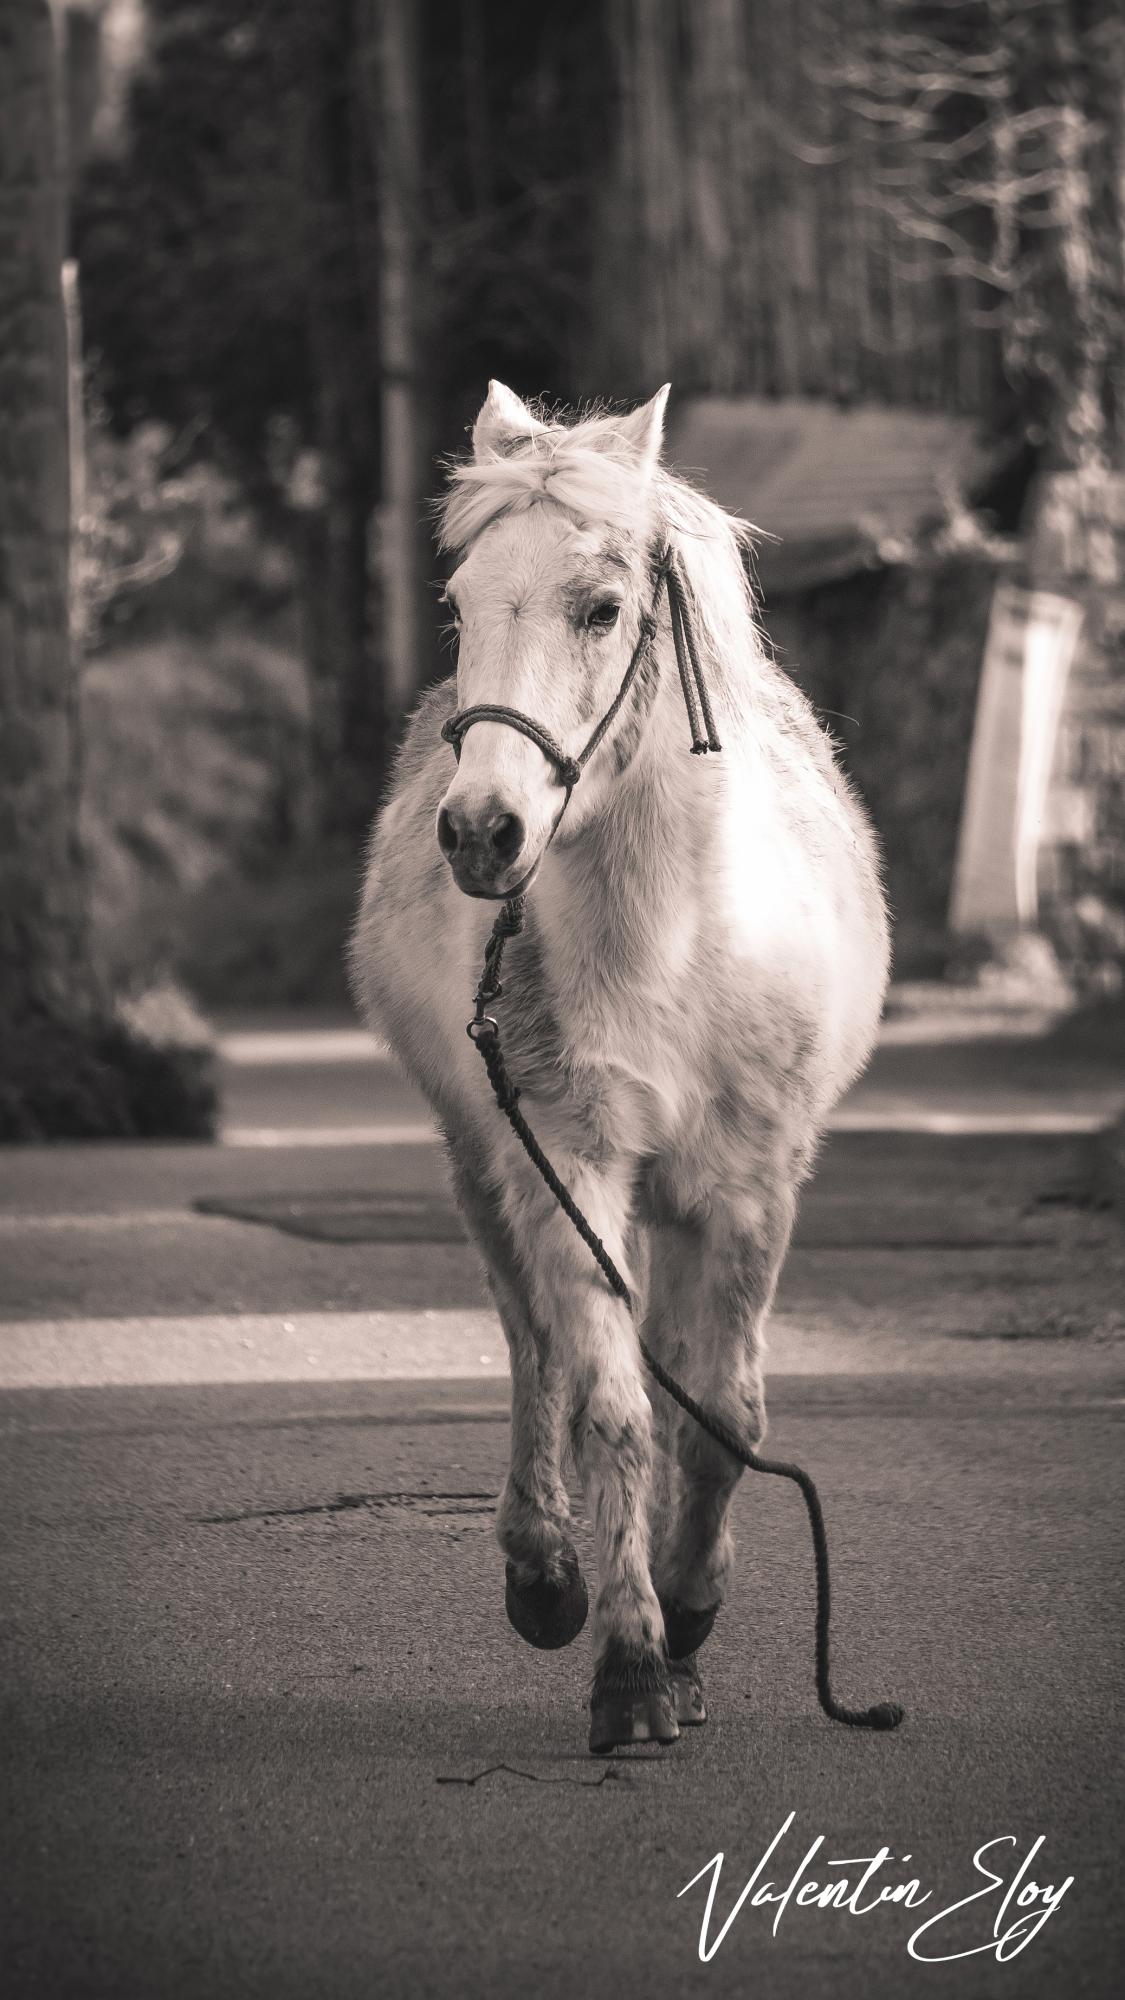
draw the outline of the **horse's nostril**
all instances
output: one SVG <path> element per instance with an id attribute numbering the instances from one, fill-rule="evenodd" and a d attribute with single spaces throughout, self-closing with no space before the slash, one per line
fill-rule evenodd
<path id="1" fill-rule="evenodd" d="M 489 824 L 489 837 L 492 848 L 499 860 L 506 862 L 512 860 L 522 847 L 525 836 L 525 826 L 518 816 L 505 812 L 495 817 Z"/>
<path id="2" fill-rule="evenodd" d="M 457 851 L 459 840 L 457 828 L 452 816 L 444 806 L 439 812 L 437 823 L 437 840 L 442 853 L 447 858 L 452 857 Z"/>

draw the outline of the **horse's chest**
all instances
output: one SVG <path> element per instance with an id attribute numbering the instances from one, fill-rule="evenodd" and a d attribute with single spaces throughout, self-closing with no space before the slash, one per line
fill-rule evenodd
<path id="1" fill-rule="evenodd" d="M 549 1041 L 556 1050 L 555 1097 L 564 1097 L 582 1121 L 605 1135 L 607 1142 L 631 1150 L 660 1150 L 673 1142 L 698 1092 L 697 1064 L 693 1062 L 684 1020 L 694 983 L 697 928 L 690 907 L 641 907 L 625 885 L 610 908 L 592 908 L 580 898 L 553 897 L 532 953 L 522 961 L 527 977 L 521 1005 L 539 1014 L 538 1046 L 544 1053 Z M 540 1081 L 548 1095 L 552 1085 L 540 1068 Z"/>
<path id="2" fill-rule="evenodd" d="M 559 997 L 559 1027 L 572 1089 L 617 1141 L 629 1149 L 647 1149 L 668 1144 L 678 1126 L 694 1080 L 683 1040 L 682 1021 L 664 985 L 635 976 L 627 985 L 607 980 Z"/>

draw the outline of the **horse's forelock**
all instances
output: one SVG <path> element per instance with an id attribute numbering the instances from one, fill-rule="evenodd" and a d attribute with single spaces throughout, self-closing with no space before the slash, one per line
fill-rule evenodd
<path id="1" fill-rule="evenodd" d="M 761 646 L 743 559 L 756 533 L 748 523 L 729 514 L 699 490 L 659 465 L 646 480 L 639 473 L 635 452 L 610 415 L 597 414 L 570 426 L 552 422 L 505 453 L 454 465 L 438 513 L 441 546 L 463 553 L 492 522 L 549 499 L 581 521 L 627 535 L 667 538 L 676 548 L 693 597 L 699 634 L 722 679 L 733 660 L 745 657 L 747 639 L 756 654 Z"/>
<path id="2" fill-rule="evenodd" d="M 544 500 L 553 501 L 579 519 L 625 531 L 643 529 L 651 513 L 646 490 L 624 446 L 616 449 L 612 427 L 601 420 L 571 429 L 553 426 L 529 438 L 519 449 L 453 466 L 439 510 L 440 545 L 463 552 L 493 521 Z"/>

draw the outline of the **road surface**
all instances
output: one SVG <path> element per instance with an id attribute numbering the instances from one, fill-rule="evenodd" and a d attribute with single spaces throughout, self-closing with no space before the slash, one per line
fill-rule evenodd
<path id="1" fill-rule="evenodd" d="M 841 1130 L 831 1139 L 784 1278 L 771 1346 L 771 1447 L 813 1469 L 823 1493 L 834 1559 L 836 1680 L 845 1700 L 901 1699 L 908 1717 L 898 1734 L 872 1737 L 831 1726 L 816 1711 L 811 1678 L 812 1567 L 800 1498 L 780 1482 L 746 1477 L 737 1499 L 737 1585 L 704 1657 L 713 1721 L 669 1750 L 592 1761 L 585 1752 L 587 1651 L 534 1655 L 506 1626 L 491 1516 L 508 1443 L 503 1342 L 449 1208 L 438 1147 L 385 1134 L 420 1122 L 416 1100 L 382 1068 L 348 1058 L 235 1064 L 228 1114 L 236 1130 L 289 1136 L 217 1147 L 65 1148 L 0 1155 L 0 1589 L 3 1598 L 4 1992 L 12 1996 L 160 1996 L 160 2000 L 540 1995 L 674 2000 L 691 1993 L 875 2000 L 905 1995 L 1106 1996 L 1120 1989 L 1120 1511 L 1125 1231 L 1094 1199 L 1090 1103 L 1110 1103 L 1113 1081 L 1006 1074 L 990 1094 L 917 1060 L 877 1086 L 929 1128 Z M 746 1902 L 707 1964 L 698 1955 L 713 1857 L 725 1855 L 707 1939 L 713 1946 L 757 1862 L 789 1822 L 757 1884 L 778 1893 L 822 1834 L 802 1882 L 861 1875 L 860 1858 L 890 1852 L 853 1910 Z M 1015 1894 L 1071 1886 L 1016 1958 L 998 1965 L 994 1929 L 1007 1885 L 1042 1835 Z M 913 1877 L 924 1905 L 867 1902 Z M 932 1117 L 979 1121 L 936 1137 Z"/>

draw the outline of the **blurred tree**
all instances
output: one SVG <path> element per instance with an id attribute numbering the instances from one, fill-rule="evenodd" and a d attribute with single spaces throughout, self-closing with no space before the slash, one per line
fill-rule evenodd
<path id="1" fill-rule="evenodd" d="M 183 1039 L 183 1008 L 131 1020 L 101 992 L 90 951 L 86 876 L 79 839 L 77 672 L 70 622 L 70 491 L 67 328 L 62 286 L 66 185 L 59 61 L 49 0 L 7 0 L 0 12 L 0 365 L 0 675 L 0 1139 L 139 1133 L 210 1134 L 216 1104 L 205 1048 L 163 1046 L 162 1035 Z"/>
<path id="2" fill-rule="evenodd" d="M 47 0 L 10 0 L 0 15 L 0 321 L 0 417 L 4 435 L 0 506 L 0 960 L 0 1051 L 9 1052 L 13 1025 L 33 1015 L 70 1015 L 85 1003 L 87 970 L 84 887 L 77 831 L 76 679 L 69 629 L 69 480 L 67 338 L 61 282 L 64 234 L 64 165 L 54 29 Z"/>
<path id="3" fill-rule="evenodd" d="M 274 0 L 269 8 L 233 8 L 221 0 L 150 0 L 149 51 L 129 93 L 124 148 L 94 157 L 84 176 L 75 220 L 88 348 L 109 413 L 122 432 L 153 416 L 173 427 L 178 454 L 210 457 L 239 479 L 272 534 L 286 538 L 302 564 L 305 640 L 312 687 L 319 815 L 323 831 L 350 830 L 377 794 L 384 737 L 378 658 L 368 642 L 367 523 L 378 481 L 378 435 L 351 181 L 356 140 L 347 81 L 352 0 L 326 0 L 315 8 Z M 300 476 L 315 448 L 317 477 Z"/>
<path id="4" fill-rule="evenodd" d="M 1122 401 L 1125 199 L 1120 173 L 1125 139 L 1125 18 L 1116 0 L 884 0 L 876 18 L 845 44 L 842 37 L 824 75 L 858 122 L 877 128 L 881 142 L 864 199 L 889 219 L 898 239 L 915 250 L 910 269 L 948 281 L 969 340 L 990 341 L 1022 422 L 1042 432 L 1049 464 L 1094 470 L 1125 461 L 1125 406 Z"/>
<path id="5" fill-rule="evenodd" d="M 570 10 L 530 10 L 513 0 L 268 0 L 150 0 L 148 55 L 130 90 L 123 146 L 90 160 L 75 212 L 87 345 L 111 419 L 123 432 L 152 417 L 174 426 L 179 452 L 211 456 L 239 477 L 270 526 L 301 551 L 324 824 L 356 834 L 370 816 L 402 706 L 440 664 L 424 517 L 435 452 L 471 420 L 489 374 L 505 374 L 527 392 L 576 393 L 581 381 L 594 178 L 605 155 L 607 69 L 598 0 L 577 0 Z"/>
<path id="6" fill-rule="evenodd" d="M 596 289 L 590 323 L 591 371 L 638 394 L 665 375 L 692 389 L 875 399 L 962 409 L 1041 441 L 1056 464 L 1121 460 L 1125 445 L 1122 299 L 1125 294 L 1125 21 L 1118 0 L 794 0 L 783 10 L 755 0 L 609 0 L 616 89 L 614 162 L 601 191 Z"/>
<path id="7" fill-rule="evenodd" d="M 426 389 L 422 271 L 425 224 L 420 124 L 419 56 L 413 0 L 369 0 L 362 13 L 364 101 L 376 170 L 379 255 L 376 354 L 380 390 L 383 450 L 378 572 L 388 693 L 399 708 L 408 703 L 416 688 L 423 617 L 420 593 L 426 555 L 420 546 L 427 489 L 424 442 Z"/>
<path id="8" fill-rule="evenodd" d="M 278 470 L 287 478 L 296 446 L 316 453 L 319 493 L 302 520 L 305 649 L 312 680 L 320 815 L 324 830 L 358 841 L 371 817 L 388 767 L 393 709 L 386 683 L 386 655 L 371 586 L 370 529 L 381 488 L 381 425 L 370 278 L 374 196 L 355 73 L 357 0 L 328 0 L 317 8 L 302 7 L 299 0 L 274 0 L 270 18 L 252 33 L 242 55 L 257 83 L 256 117 L 284 135 L 281 161 L 267 164 L 260 188 L 260 200 L 297 220 L 296 240 L 286 229 L 270 246 L 262 280 L 284 296 L 296 286 L 301 391 L 288 410 L 266 412 L 267 435 L 292 440 Z"/>

